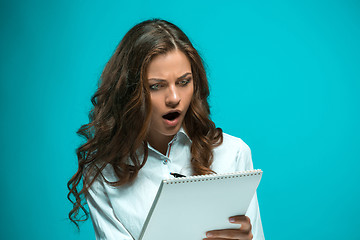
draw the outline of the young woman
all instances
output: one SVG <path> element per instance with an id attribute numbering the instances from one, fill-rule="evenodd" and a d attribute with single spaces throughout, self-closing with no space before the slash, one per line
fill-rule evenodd
<path id="1" fill-rule="evenodd" d="M 74 224 L 81 220 L 78 214 L 80 210 L 84 211 L 87 220 L 88 215 L 83 202 L 85 196 L 88 204 L 97 239 L 138 239 L 142 227 L 162 179 L 171 178 L 170 171 L 186 175 L 198 175 L 214 173 L 225 173 L 244 170 L 249 170 L 253 168 L 250 149 L 242 140 L 223 133 L 209 118 L 210 111 L 207 100 L 209 93 L 207 78 L 201 58 L 185 34 L 176 26 L 164 20 L 154 19 L 137 24 L 125 35 L 102 73 L 100 85 L 92 99 L 94 107 L 89 116 L 90 122 L 79 129 L 78 133 L 86 138 L 87 142 L 76 150 L 79 161 L 77 172 L 68 183 L 69 193 L 68 197 L 73 203 L 73 208 L 69 215 Z M 245 216 L 229 216 L 229 221 L 234 224 L 234 229 L 215 230 L 209 229 L 205 236 L 210 239 L 264 239 L 256 193 Z"/>

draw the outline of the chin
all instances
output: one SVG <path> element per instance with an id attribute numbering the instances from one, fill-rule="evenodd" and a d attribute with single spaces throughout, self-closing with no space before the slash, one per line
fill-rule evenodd
<path id="1" fill-rule="evenodd" d="M 180 124 L 180 126 L 176 126 L 170 129 L 164 129 L 164 131 L 162 131 L 162 134 L 168 136 L 173 136 L 180 130 L 181 126 Z"/>

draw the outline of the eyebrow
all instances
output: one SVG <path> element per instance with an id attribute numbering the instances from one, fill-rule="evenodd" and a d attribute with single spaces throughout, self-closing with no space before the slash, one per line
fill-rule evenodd
<path id="1" fill-rule="evenodd" d="M 189 75 L 193 74 L 190 72 L 188 72 L 186 73 L 181 76 L 176 79 L 178 80 L 183 79 Z M 153 78 L 149 78 L 148 81 L 152 80 L 157 81 L 167 81 L 165 79 Z"/>

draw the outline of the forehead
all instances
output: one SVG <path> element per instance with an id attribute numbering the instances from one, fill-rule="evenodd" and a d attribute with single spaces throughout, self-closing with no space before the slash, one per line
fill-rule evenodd
<path id="1" fill-rule="evenodd" d="M 147 78 L 161 78 L 165 79 L 175 77 L 175 78 L 180 76 L 187 72 L 191 72 L 191 66 L 190 62 L 187 57 L 184 53 L 178 50 L 174 50 L 165 54 L 162 54 L 154 57 L 149 64 L 147 70 Z"/>

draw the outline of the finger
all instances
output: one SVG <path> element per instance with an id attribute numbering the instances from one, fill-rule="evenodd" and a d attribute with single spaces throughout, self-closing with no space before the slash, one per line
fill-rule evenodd
<path id="1" fill-rule="evenodd" d="M 229 218 L 229 220 L 231 223 L 240 224 L 243 222 L 247 222 L 250 223 L 250 218 L 244 215 L 236 215 L 238 216 L 233 216 Z"/>
<path id="2" fill-rule="evenodd" d="M 225 240 L 227 239 L 221 238 L 205 238 L 202 240 Z"/>
<path id="3" fill-rule="evenodd" d="M 202 240 L 225 240 L 227 239 L 221 238 L 205 238 Z"/>
<path id="4" fill-rule="evenodd" d="M 203 238 L 203 240 L 230 240 L 227 238 Z M 252 234 L 251 236 L 247 236 L 242 238 L 238 238 L 238 240 L 252 240 L 253 238 Z"/>
<path id="5" fill-rule="evenodd" d="M 239 224 L 241 225 L 240 230 L 244 232 L 250 232 L 252 228 L 252 226 L 250 220 L 247 216 L 241 215 L 238 216 L 234 216 L 229 218 L 230 223 Z"/>
<path id="6" fill-rule="evenodd" d="M 210 231 L 206 233 L 206 237 L 213 239 L 249 239 L 249 232 L 240 231 L 239 229 L 227 229 L 223 230 L 216 230 Z"/>

